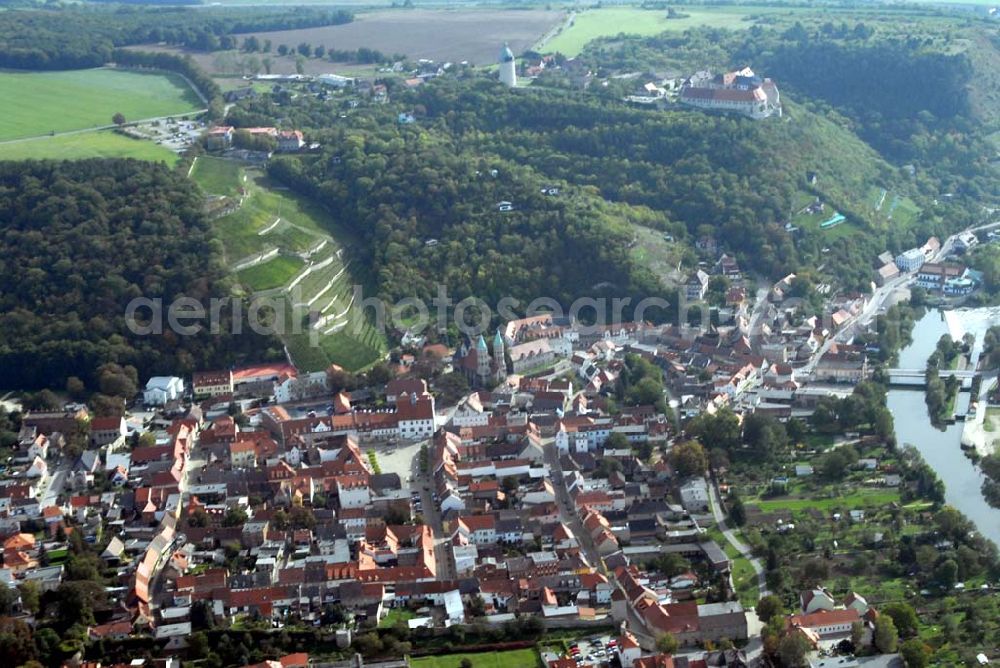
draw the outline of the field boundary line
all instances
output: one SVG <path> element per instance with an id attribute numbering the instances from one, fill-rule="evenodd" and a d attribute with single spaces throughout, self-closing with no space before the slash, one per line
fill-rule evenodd
<path id="1" fill-rule="evenodd" d="M 3 145 L 36 141 L 52 138 L 90 133 L 119 128 L 120 126 L 113 124 L 51 133 L 0 141 L 0 145 Z M 173 114 L 136 120 L 128 122 L 122 127 L 127 127 L 157 121 L 163 121 L 181 116 L 195 115 L 205 113 L 208 109 L 200 109 L 184 112 L 180 112 Z M 138 139 L 135 141 L 150 141 L 145 139 Z"/>

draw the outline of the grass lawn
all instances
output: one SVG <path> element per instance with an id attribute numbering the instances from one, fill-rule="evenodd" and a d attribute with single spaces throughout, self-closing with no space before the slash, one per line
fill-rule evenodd
<path id="1" fill-rule="evenodd" d="M 756 606 L 760 598 L 757 576 L 749 560 L 742 556 L 732 561 L 732 573 L 733 585 L 740 601 L 747 608 Z"/>
<path id="2" fill-rule="evenodd" d="M 824 511 L 829 511 L 834 508 L 857 509 L 874 506 L 883 507 L 900 500 L 899 492 L 895 490 L 873 489 L 856 491 L 846 495 L 827 498 L 795 498 L 781 497 L 753 502 L 762 512 L 770 512 L 778 510 L 799 511 L 815 508 Z"/>
<path id="3" fill-rule="evenodd" d="M 199 156 L 195 161 L 190 177 L 208 194 L 232 196 L 238 195 L 242 182 L 243 171 L 239 163 L 209 156 Z"/>
<path id="4" fill-rule="evenodd" d="M 572 25 L 546 43 L 543 49 L 546 53 L 560 52 L 568 56 L 578 55 L 587 43 L 599 37 L 614 36 L 622 33 L 645 36 L 653 35 L 668 31 L 680 31 L 699 26 L 708 26 L 733 29 L 748 27 L 753 23 L 745 19 L 750 15 L 770 11 L 766 9 L 749 7 L 697 8 L 678 6 L 678 11 L 689 16 L 685 18 L 667 19 L 665 10 L 646 10 L 635 8 L 603 8 L 584 11 L 577 14 Z"/>
<path id="5" fill-rule="evenodd" d="M 534 668 L 540 666 L 541 662 L 538 652 L 533 649 L 522 649 L 499 652 L 460 654 L 453 654 L 430 657 L 411 658 L 410 665 L 414 668 L 459 668 L 462 659 L 468 658 L 476 668 Z"/>
<path id="6" fill-rule="evenodd" d="M 795 212 L 790 221 L 793 226 L 809 232 L 821 234 L 826 242 L 843 236 L 847 236 L 860 230 L 848 220 L 844 221 L 822 229 L 821 225 L 837 216 L 839 212 L 828 204 L 823 211 L 814 213 L 800 212 L 815 200 L 815 196 L 800 191 L 796 196 L 794 210 Z"/>
<path id="7" fill-rule="evenodd" d="M 388 615 L 379 622 L 378 627 L 381 628 L 393 628 L 397 623 L 402 622 L 404 623 L 409 620 L 414 618 L 417 615 L 412 611 L 406 608 L 394 608 L 389 610 Z"/>
<path id="8" fill-rule="evenodd" d="M 250 193 L 240 210 L 213 222 L 217 237 L 222 241 L 227 262 L 232 263 L 271 247 L 276 247 L 298 252 L 306 251 L 316 246 L 319 241 L 332 235 L 339 246 L 353 242 L 353 236 L 341 226 L 337 225 L 319 206 L 289 191 L 273 188 L 265 178 L 258 177 L 245 183 Z M 264 235 L 258 233 L 270 227 L 279 216 L 283 223 Z M 199 158 L 195 166 L 200 162 L 206 158 Z M 192 171 L 192 177 L 197 179 L 196 173 Z"/>
<path id="9" fill-rule="evenodd" d="M 891 223 L 895 226 L 909 227 L 915 223 L 919 218 L 921 210 L 913 201 L 908 198 L 897 195 L 890 195 L 887 199 L 886 206 L 883 207 L 888 217 L 891 217 Z"/>
<path id="10" fill-rule="evenodd" d="M 44 137 L 4 144 L 0 148 L 0 160 L 50 159 L 54 160 L 96 158 L 133 158 L 150 161 L 161 161 L 172 167 L 179 160 L 179 156 L 168 149 L 149 141 L 134 139 L 120 135 L 112 131 L 101 131 L 52 137 Z"/>
<path id="11" fill-rule="evenodd" d="M 266 290 L 280 287 L 286 284 L 303 268 L 304 264 L 300 258 L 280 255 L 268 261 L 243 270 L 237 273 L 239 280 L 254 291 Z"/>
<path id="12" fill-rule="evenodd" d="M 991 433 L 997 431 L 997 424 L 1000 423 L 1000 408 L 996 407 L 987 407 L 984 418 L 983 427 L 984 431 Z"/>
<path id="13" fill-rule="evenodd" d="M 191 112 L 204 107 L 197 96 L 179 76 L 102 68 L 98 69 L 51 72 L 0 72 L 0 117 L 5 121 L 0 127 L 0 141 L 110 125 L 112 116 L 120 111 L 129 121 Z"/>
<path id="14" fill-rule="evenodd" d="M 737 549 L 727 541 L 718 526 L 714 526 L 707 531 L 707 535 L 717 543 L 732 561 L 732 577 L 733 585 L 741 603 L 746 607 L 755 607 L 760 597 L 757 578 L 756 574 L 749 560 L 741 555 Z M 736 536 L 742 539 L 741 535 Z"/>
<path id="15" fill-rule="evenodd" d="M 804 444 L 813 449 L 825 449 L 833 445 L 835 441 L 835 437 L 833 435 L 829 434 L 807 433 L 803 439 Z"/>

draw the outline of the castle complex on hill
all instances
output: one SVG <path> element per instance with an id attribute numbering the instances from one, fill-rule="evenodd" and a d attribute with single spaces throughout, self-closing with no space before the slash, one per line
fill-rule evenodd
<path id="1" fill-rule="evenodd" d="M 737 112 L 755 119 L 759 119 L 782 113 L 779 93 L 776 84 L 769 78 L 762 79 L 747 66 L 740 70 L 720 74 L 713 76 L 708 70 L 696 73 L 684 81 L 679 98 L 682 103 L 705 109 Z"/>

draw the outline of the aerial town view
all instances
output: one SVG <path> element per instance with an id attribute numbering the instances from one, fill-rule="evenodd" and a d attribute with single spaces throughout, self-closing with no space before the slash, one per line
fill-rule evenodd
<path id="1" fill-rule="evenodd" d="M 0 0 L 0 668 L 908 668 L 1000 665 L 1000 6 L 985 0 L 739 0 L 636 3 L 275 0 Z"/>

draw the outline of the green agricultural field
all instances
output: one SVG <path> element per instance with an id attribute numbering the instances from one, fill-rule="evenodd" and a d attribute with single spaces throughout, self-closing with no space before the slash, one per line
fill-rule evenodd
<path id="1" fill-rule="evenodd" d="M 238 162 L 207 156 L 199 156 L 194 163 L 190 176 L 202 189 L 206 194 L 225 196 L 235 196 L 239 194 L 243 179 L 243 170 Z"/>
<path id="2" fill-rule="evenodd" d="M 501 652 L 476 653 L 464 654 L 453 654 L 430 657 L 411 658 L 410 665 L 414 668 L 459 668 L 462 660 L 468 658 L 476 668 L 535 668 L 541 665 L 541 661 L 538 653 L 534 648 Z"/>
<path id="3" fill-rule="evenodd" d="M 544 45 L 543 52 L 560 52 L 568 56 L 578 55 L 587 43 L 597 38 L 617 35 L 623 33 L 644 36 L 653 35 L 668 31 L 680 31 L 699 26 L 708 26 L 735 29 L 747 27 L 753 24 L 747 17 L 775 9 L 747 7 L 702 8 L 679 6 L 677 10 L 688 17 L 667 20 L 665 10 L 646 10 L 635 8 L 601 8 L 578 13 L 571 27 L 564 30 Z"/>
<path id="4" fill-rule="evenodd" d="M 179 76 L 102 68 L 100 69 L 51 72 L 0 72 L 0 116 L 4 121 L 0 128 L 0 141 L 111 125 L 113 114 L 122 113 L 128 121 L 164 116 L 185 114 L 200 109 L 203 105 L 192 89 Z"/>
<path id="5" fill-rule="evenodd" d="M 133 158 L 149 161 L 161 161 L 172 167 L 179 160 L 179 156 L 170 150 L 152 142 L 129 138 L 111 131 L 101 131 L 51 137 L 45 137 L 0 144 L 0 160 L 50 159 L 121 158 Z"/>
<path id="6" fill-rule="evenodd" d="M 304 263 L 299 258 L 280 255 L 272 259 L 241 271 L 237 273 L 238 279 L 254 291 L 260 291 L 278 288 L 285 285 L 298 273 L 302 270 Z"/>

